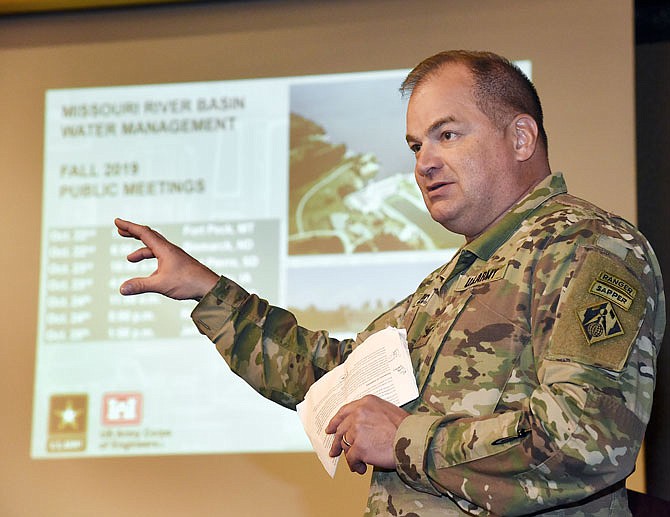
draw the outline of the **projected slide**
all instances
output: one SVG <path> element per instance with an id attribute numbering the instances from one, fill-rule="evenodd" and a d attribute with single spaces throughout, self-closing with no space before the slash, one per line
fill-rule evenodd
<path id="1" fill-rule="evenodd" d="M 124 259 L 138 244 L 116 235 L 112 220 L 118 216 L 152 226 L 209 266 L 272 302 L 294 311 L 303 327 L 328 329 L 338 337 L 350 336 L 395 302 L 409 294 L 426 274 L 449 259 L 462 240 L 431 221 L 413 179 L 413 157 L 404 142 L 404 107 L 397 90 L 405 71 L 231 81 L 58 90 L 47 91 L 46 98 L 40 297 L 31 456 L 39 458 L 310 450 L 296 414 L 262 399 L 231 372 L 206 337 L 199 335 L 189 316 L 195 303 L 170 301 L 153 294 L 125 298 L 117 290 L 126 278 L 150 274 L 153 263 L 130 264 Z"/>

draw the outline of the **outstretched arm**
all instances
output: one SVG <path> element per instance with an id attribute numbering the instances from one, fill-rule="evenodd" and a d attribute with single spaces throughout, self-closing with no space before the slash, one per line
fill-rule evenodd
<path id="1" fill-rule="evenodd" d="M 146 277 L 138 277 L 127 280 L 119 287 L 122 295 L 132 295 L 150 292 L 162 294 L 170 298 L 180 300 L 192 299 L 199 300 L 214 287 L 218 280 L 219 276 L 180 248 L 164 238 L 161 234 L 147 226 L 140 225 L 117 218 L 114 222 L 121 236 L 134 238 L 139 240 L 145 245 L 126 256 L 130 262 L 139 262 L 146 259 L 157 259 L 157 269 L 150 275 Z"/>

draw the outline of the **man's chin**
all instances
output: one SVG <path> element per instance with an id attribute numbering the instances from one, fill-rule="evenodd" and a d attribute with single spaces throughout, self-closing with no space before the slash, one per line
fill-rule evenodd
<path id="1" fill-rule="evenodd" d="M 429 212 L 433 220 L 435 221 L 450 231 L 455 231 L 450 228 L 458 225 L 456 215 L 453 210 L 450 210 L 447 208 L 434 205 L 429 208 Z"/>

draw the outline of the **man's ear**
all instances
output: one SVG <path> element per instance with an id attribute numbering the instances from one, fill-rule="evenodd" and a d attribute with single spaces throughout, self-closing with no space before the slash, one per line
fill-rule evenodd
<path id="1" fill-rule="evenodd" d="M 514 146 L 514 150 L 519 161 L 525 161 L 532 157 L 536 150 L 538 143 L 538 129 L 537 124 L 533 117 L 527 114 L 518 114 L 512 121 L 510 125 L 512 139 Z"/>

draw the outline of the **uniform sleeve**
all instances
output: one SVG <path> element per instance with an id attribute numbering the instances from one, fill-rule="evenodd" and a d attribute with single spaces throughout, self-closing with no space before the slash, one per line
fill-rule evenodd
<path id="1" fill-rule="evenodd" d="M 330 337 L 327 331 L 311 331 L 299 326 L 293 314 L 249 293 L 232 281 L 222 277 L 214 288 L 197 305 L 191 316 L 199 331 L 209 338 L 234 372 L 241 377 L 262 395 L 271 400 L 291 409 L 302 401 L 308 388 L 325 373 L 343 362 L 354 347 L 372 332 L 390 326 L 398 326 L 408 301 L 403 301 L 373 322 L 366 331 L 358 335 L 356 339 L 338 340 Z"/>
<path id="2" fill-rule="evenodd" d="M 407 416 L 396 434 L 395 452 L 398 475 L 411 487 L 428 493 L 451 495 L 467 510 L 485 509 L 494 514 L 523 515 L 581 500 L 618 483 L 632 472 L 651 411 L 657 350 L 661 342 L 664 325 L 664 302 L 658 266 L 650 248 L 620 238 L 600 238 L 591 245 L 573 246 L 568 254 L 563 246 L 549 247 L 536 264 L 532 282 L 530 321 L 531 342 L 524 353 L 532 354 L 532 368 L 525 373 L 537 383 L 529 396 L 515 403 L 500 403 L 494 414 L 478 417 L 454 418 L 418 415 Z"/>

